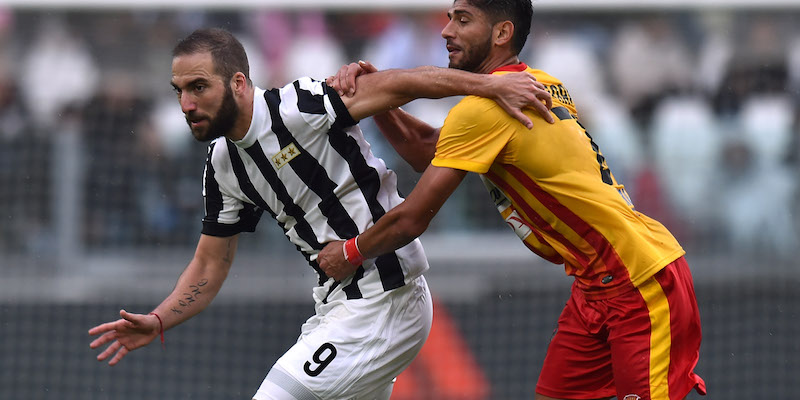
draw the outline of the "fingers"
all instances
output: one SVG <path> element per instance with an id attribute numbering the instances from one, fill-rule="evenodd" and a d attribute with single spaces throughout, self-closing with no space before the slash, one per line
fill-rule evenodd
<path id="1" fill-rule="evenodd" d="M 362 69 L 359 64 L 354 63 L 350 65 L 350 69 L 349 67 L 345 77 L 346 83 L 346 87 L 348 92 L 348 96 L 352 96 L 355 92 L 356 78 L 361 73 Z"/>
<path id="2" fill-rule="evenodd" d="M 331 88 L 335 89 L 340 96 L 344 95 L 345 76 L 346 76 L 349 65 L 345 65 L 340 68 L 334 75 L 327 78 L 326 82 Z"/>
<path id="3" fill-rule="evenodd" d="M 129 350 L 125 347 L 118 341 L 115 341 L 101 353 L 97 357 L 97 361 L 103 361 L 113 355 L 111 359 L 108 364 L 112 366 L 116 365 L 119 361 L 129 353 Z"/>
<path id="4" fill-rule="evenodd" d="M 545 85 L 538 81 L 537 81 L 535 77 L 531 75 L 533 84 L 536 89 L 535 94 L 537 100 L 532 103 L 532 107 L 549 123 L 554 124 L 555 120 L 553 116 L 549 111 L 552 107 L 552 96 L 546 89 Z"/>
<path id="5" fill-rule="evenodd" d="M 89 335 L 95 335 L 106 332 L 115 330 L 122 319 L 117 321 L 105 323 L 91 328 L 88 332 Z"/>
<path id="6" fill-rule="evenodd" d="M 120 349 L 119 350 L 115 355 L 109 362 L 109 365 L 112 366 L 116 365 L 124 356 L 128 354 L 129 350 L 125 347 L 120 345 Z"/>
<path id="7" fill-rule="evenodd" d="M 530 118 L 525 115 L 525 114 L 518 110 L 515 110 L 512 115 L 514 117 L 522 123 L 526 128 L 531 129 L 533 128 L 533 123 Z"/>
<path id="8" fill-rule="evenodd" d="M 122 344 L 118 341 L 115 341 L 110 345 L 103 351 L 99 354 L 98 353 L 97 359 L 98 361 L 102 361 L 106 359 L 110 356 L 115 353 L 121 348 L 122 348 Z"/>
<path id="9" fill-rule="evenodd" d="M 112 332 L 108 332 L 96 339 L 90 343 L 90 348 L 94 349 L 116 339 L 117 337 L 117 332 L 115 331 L 110 331 Z"/>
<path id="10" fill-rule="evenodd" d="M 551 124 L 555 123 L 555 119 L 550 111 L 551 106 L 545 104 L 540 101 L 535 101 L 532 106 L 547 122 Z M 528 126 L 529 130 L 532 127 Z"/>
<path id="11" fill-rule="evenodd" d="M 339 84 L 342 90 L 349 96 L 355 95 L 356 90 L 356 79 L 358 76 L 370 73 L 377 72 L 378 70 L 374 65 L 366 61 L 361 60 L 356 63 L 352 63 L 341 69 L 338 77 L 339 79 Z"/>
<path id="12" fill-rule="evenodd" d="M 343 86 L 342 79 L 342 72 L 340 69 L 334 77 L 332 77 L 332 82 L 330 86 L 334 88 L 341 97 L 344 93 L 342 87 Z"/>

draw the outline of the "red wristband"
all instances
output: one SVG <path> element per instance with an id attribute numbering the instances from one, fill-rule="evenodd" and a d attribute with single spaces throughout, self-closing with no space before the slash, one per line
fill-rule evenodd
<path id="1" fill-rule="evenodd" d="M 163 348 L 164 346 L 164 333 L 163 324 L 162 320 L 158 314 L 154 312 L 151 312 L 148 314 L 156 316 L 159 322 L 160 328 L 159 333 L 161 342 Z"/>
<path id="2" fill-rule="evenodd" d="M 343 249 L 345 259 L 351 264 L 355 266 L 358 266 L 362 264 L 364 260 L 364 258 L 359 249 L 357 243 L 358 236 L 348 240 L 344 242 Z"/>

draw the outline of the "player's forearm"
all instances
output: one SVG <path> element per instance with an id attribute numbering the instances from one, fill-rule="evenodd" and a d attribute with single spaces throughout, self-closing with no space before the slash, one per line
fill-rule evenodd
<path id="1" fill-rule="evenodd" d="M 358 246 L 361 253 L 367 259 L 377 257 L 384 254 L 389 253 L 406 245 L 422 234 L 427 228 L 430 219 L 418 218 L 413 217 L 405 211 L 401 205 L 392 210 L 379 219 L 375 225 L 368 229 L 358 237 Z"/>
<path id="2" fill-rule="evenodd" d="M 228 275 L 236 248 L 236 238 L 228 238 L 223 241 L 216 242 L 218 248 L 210 248 L 214 251 L 203 251 L 210 249 L 201 244 L 192 260 L 180 276 L 172 292 L 152 311 L 159 315 L 163 322 L 165 330 L 175 326 L 189 319 L 206 308 L 218 293 Z"/>
<path id="3" fill-rule="evenodd" d="M 483 97 L 492 98 L 497 96 L 496 78 L 488 74 L 478 74 L 450 68 L 425 66 L 406 70 L 399 70 L 396 77 L 398 89 L 407 96 L 411 98 L 431 98 L 435 99 L 453 96 L 472 95 Z"/>
<path id="4" fill-rule="evenodd" d="M 455 190 L 463 179 L 467 171 L 444 167 L 429 166 L 414 189 L 404 201 L 381 217 L 376 224 L 358 236 L 357 244 L 360 252 L 364 258 L 373 258 L 397 249 L 407 244 L 420 235 L 426 230 L 432 220 L 446 201 Z"/>
<path id="5" fill-rule="evenodd" d="M 418 119 L 401 109 L 394 109 L 387 112 L 376 115 L 372 118 L 383 135 L 401 157 L 418 172 L 423 172 L 433 158 L 439 130 Z"/>

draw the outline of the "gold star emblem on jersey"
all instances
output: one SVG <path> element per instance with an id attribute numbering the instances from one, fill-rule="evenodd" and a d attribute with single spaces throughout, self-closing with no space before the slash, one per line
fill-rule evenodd
<path id="1" fill-rule="evenodd" d="M 273 156 L 272 160 L 278 169 L 280 169 L 301 153 L 294 143 L 291 143 L 285 147 L 278 153 Z"/>

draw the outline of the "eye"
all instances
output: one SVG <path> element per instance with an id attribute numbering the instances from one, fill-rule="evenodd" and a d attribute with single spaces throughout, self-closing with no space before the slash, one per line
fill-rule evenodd
<path id="1" fill-rule="evenodd" d="M 206 86 L 202 84 L 197 84 L 196 86 L 195 84 L 194 90 L 197 92 L 203 92 L 206 88 Z"/>

